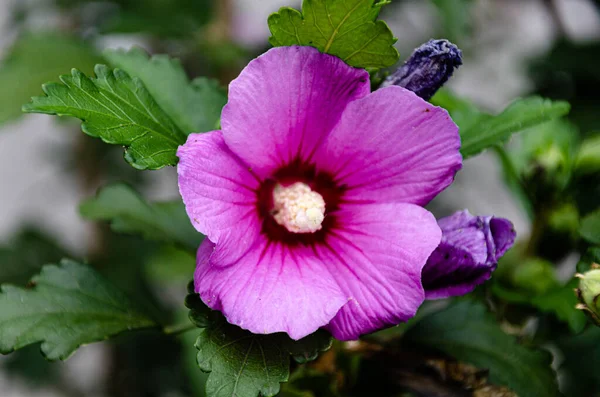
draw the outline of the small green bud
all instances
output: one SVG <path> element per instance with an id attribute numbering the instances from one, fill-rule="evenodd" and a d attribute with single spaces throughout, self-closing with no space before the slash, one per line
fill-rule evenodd
<path id="1" fill-rule="evenodd" d="M 580 279 L 579 288 L 575 290 L 580 302 L 576 307 L 577 309 L 584 310 L 589 317 L 600 327 L 600 266 L 597 264 L 593 264 L 591 270 L 583 274 L 575 274 Z"/>

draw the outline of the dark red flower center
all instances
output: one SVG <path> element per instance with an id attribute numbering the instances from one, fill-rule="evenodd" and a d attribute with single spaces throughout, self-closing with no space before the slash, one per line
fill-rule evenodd
<path id="1" fill-rule="evenodd" d="M 346 186 L 338 186 L 335 182 L 333 176 L 325 172 L 317 171 L 316 166 L 297 159 L 275 171 L 272 177 L 263 181 L 257 192 L 257 207 L 263 222 L 262 231 L 271 241 L 284 243 L 290 245 L 310 245 L 324 240 L 327 233 L 335 227 L 336 221 L 336 212 L 339 207 Z M 290 231 L 276 221 L 273 215 L 275 210 L 273 192 L 276 186 L 289 186 L 299 182 L 303 183 L 309 186 L 311 190 L 320 194 L 326 203 L 325 214 L 321 229 L 311 233 L 295 233 Z"/>

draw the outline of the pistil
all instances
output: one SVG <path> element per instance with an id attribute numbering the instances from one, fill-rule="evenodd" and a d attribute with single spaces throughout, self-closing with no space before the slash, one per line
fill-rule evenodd
<path id="1" fill-rule="evenodd" d="M 274 188 L 273 195 L 274 208 L 273 211 L 273 216 L 276 222 L 284 227 L 289 231 L 293 233 L 314 233 L 322 228 L 322 223 L 325 217 L 325 202 L 322 196 L 318 193 L 312 190 L 307 184 L 301 182 L 297 182 L 289 186 L 278 185 Z"/>

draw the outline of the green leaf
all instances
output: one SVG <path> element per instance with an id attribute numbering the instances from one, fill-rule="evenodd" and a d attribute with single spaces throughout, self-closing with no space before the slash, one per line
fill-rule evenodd
<path id="1" fill-rule="evenodd" d="M 80 212 L 83 217 L 94 220 L 103 220 L 111 222 L 111 228 L 117 233 L 140 234 L 146 238 L 159 241 L 177 244 L 195 251 L 203 239 L 203 235 L 196 231 L 190 222 L 183 204 L 180 200 L 175 201 L 149 204 L 129 186 L 124 184 L 113 184 L 104 187 L 97 193 L 96 197 L 87 200 L 80 205 Z"/>
<path id="2" fill-rule="evenodd" d="M 279 393 L 281 382 L 287 381 L 289 374 L 289 356 L 279 345 L 269 341 L 269 337 L 253 335 L 222 320 L 218 325 L 214 324 L 204 330 L 197 339 L 196 347 L 199 351 L 198 356 L 198 365 L 203 371 L 211 372 L 206 385 L 207 395 L 214 397 L 228 396 L 255 397 L 260 393 L 264 396 L 273 396 Z"/>
<path id="3" fill-rule="evenodd" d="M 9 283 L 17 285 L 25 285 L 30 278 L 40 270 L 44 263 L 54 263 L 66 255 L 65 251 L 57 245 L 55 241 L 40 232 L 29 229 L 25 229 L 16 235 L 6 246 L 0 247 L 0 284 Z"/>
<path id="4" fill-rule="evenodd" d="M 582 219 L 581 224 L 579 231 L 580 235 L 586 240 L 590 243 L 600 245 L 600 209 L 587 215 Z"/>
<path id="5" fill-rule="evenodd" d="M 542 311 L 552 313 L 560 320 L 568 324 L 573 333 L 578 333 L 582 331 L 587 322 L 586 316 L 582 311 L 575 308 L 575 306 L 578 302 L 574 290 L 578 285 L 578 281 L 575 278 L 565 285 L 558 288 L 553 289 L 542 295 L 531 298 L 531 304 Z"/>
<path id="6" fill-rule="evenodd" d="M 569 111 L 570 107 L 568 103 L 563 101 L 552 101 L 538 97 L 531 97 L 516 100 L 497 116 L 482 115 L 473 126 L 461 131 L 460 136 L 462 141 L 461 152 L 464 158 L 473 156 L 492 146 L 505 141 L 513 134 L 543 123 L 566 115 Z"/>
<path id="7" fill-rule="evenodd" d="M 386 0 L 304 0 L 302 4 L 302 13 L 294 9 L 286 7 L 269 16 L 268 22 L 272 35 L 269 40 L 273 46 L 290 46 L 295 45 L 312 46 L 323 52 L 337 56 L 352 66 L 364 68 L 377 68 L 389 67 L 398 61 L 399 55 L 393 45 L 396 41 L 391 31 L 385 22 L 376 20 L 382 6 L 390 2 Z"/>
<path id="8" fill-rule="evenodd" d="M 515 148 L 511 148 L 511 153 L 513 160 L 518 166 L 522 173 L 527 173 L 527 166 L 534 162 L 550 172 L 555 173 L 558 171 L 569 174 L 575 161 L 579 138 L 578 140 L 579 131 L 574 125 L 564 119 L 556 119 L 537 126 L 531 129 L 528 133 L 523 135 L 519 143 Z"/>
<path id="9" fill-rule="evenodd" d="M 470 102 L 455 96 L 447 90 L 441 90 L 432 98 L 431 103 L 443 107 L 448 110 L 454 121 L 458 125 L 461 138 L 461 153 L 465 159 L 478 154 L 484 150 L 508 140 L 512 134 L 516 133 L 566 115 L 570 109 L 570 105 L 563 101 L 553 101 L 535 96 L 516 100 L 499 114 L 495 116 L 482 112 Z"/>
<path id="10" fill-rule="evenodd" d="M 321 352 L 327 351 L 331 348 L 333 340 L 330 334 L 321 329 L 316 332 L 300 340 L 295 341 L 282 335 L 283 340 L 288 352 L 291 354 L 295 361 L 301 364 L 315 360 Z"/>
<path id="11" fill-rule="evenodd" d="M 96 78 L 90 78 L 74 68 L 71 75 L 64 75 L 59 78 L 63 84 L 52 83 L 42 86 L 46 96 L 33 98 L 32 102 L 23 106 L 23 112 L 51 114 L 76 117 L 83 121 L 82 130 L 90 136 L 101 138 L 105 143 L 126 145 L 125 158 L 136 169 L 157 169 L 177 163 L 176 149 L 186 141 L 186 136 L 171 120 L 157 104 L 139 79 L 129 77 L 125 72 L 118 69 L 112 70 L 103 65 L 96 65 L 95 70 Z"/>
<path id="12" fill-rule="evenodd" d="M 280 383 L 288 381 L 289 373 L 290 354 L 300 362 L 305 362 L 316 357 L 320 351 L 327 350 L 331 345 L 331 338 L 326 332 L 321 330 L 298 341 L 291 340 L 287 335 L 282 333 L 265 335 L 253 334 L 227 322 L 220 312 L 210 310 L 193 291 L 193 286 L 189 285 L 190 293 L 186 299 L 186 305 L 190 310 L 190 319 L 202 330 L 196 342 L 198 353 L 198 365 L 203 371 L 210 372 L 206 388 L 207 395 L 213 397 L 255 397 L 259 395 L 267 397 L 276 395 L 280 390 Z"/>
<path id="13" fill-rule="evenodd" d="M 100 58 L 94 51 L 92 46 L 76 38 L 56 33 L 40 33 L 25 35 L 17 39 L 0 66 L 0 85 L 2 89 L 0 96 L 0 124 L 13 120 L 22 116 L 21 105 L 39 92 L 39 87 L 48 81 L 54 79 L 61 73 L 73 67 L 77 67 L 89 73 L 93 70 L 94 63 L 100 62 Z"/>
<path id="14" fill-rule="evenodd" d="M 461 151 L 464 158 L 473 156 L 492 146 L 506 141 L 513 134 L 543 123 L 566 115 L 570 111 L 570 106 L 567 102 L 561 101 L 553 101 L 537 97 L 530 97 L 516 100 L 497 116 L 483 115 L 469 128 L 461 130 L 460 134 L 462 142 Z"/>
<path id="15" fill-rule="evenodd" d="M 217 81 L 204 78 L 199 78 L 190 82 L 179 60 L 173 59 L 166 55 L 156 55 L 149 58 L 143 49 L 135 48 L 128 51 L 118 50 L 108 50 L 103 54 L 111 64 L 127 72 L 130 76 L 139 77 L 158 104 L 171 118 L 184 133 L 213 131 L 220 117 L 221 111 L 227 100 L 226 93 Z"/>
<path id="16" fill-rule="evenodd" d="M 439 350 L 461 361 L 468 362 L 482 369 L 489 369 L 490 382 L 509 387 L 521 397 L 560 396 L 555 374 L 551 367 L 551 356 L 548 352 L 532 350 L 518 344 L 514 338 L 504 333 L 495 320 L 481 304 L 469 301 L 461 301 L 441 311 L 423 318 L 405 334 L 404 341 L 409 344 L 418 344 Z"/>
<path id="17" fill-rule="evenodd" d="M 157 327 L 156 323 L 140 311 L 134 303 L 124 294 L 102 278 L 91 268 L 70 260 L 62 260 L 60 265 L 47 265 L 43 267 L 41 273 L 31 280 L 29 290 L 7 285 L 2 285 L 0 296 L 0 353 L 5 354 L 34 343 L 42 342 L 41 351 L 48 360 L 65 359 L 81 345 L 102 340 L 125 331 L 144 328 Z"/>

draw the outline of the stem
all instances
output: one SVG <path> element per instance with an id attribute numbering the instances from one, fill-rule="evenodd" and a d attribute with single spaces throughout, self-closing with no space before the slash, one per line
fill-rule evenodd
<path id="1" fill-rule="evenodd" d="M 163 333 L 166 335 L 178 335 L 198 328 L 193 324 L 179 324 L 177 325 L 165 326 L 163 329 Z"/>

